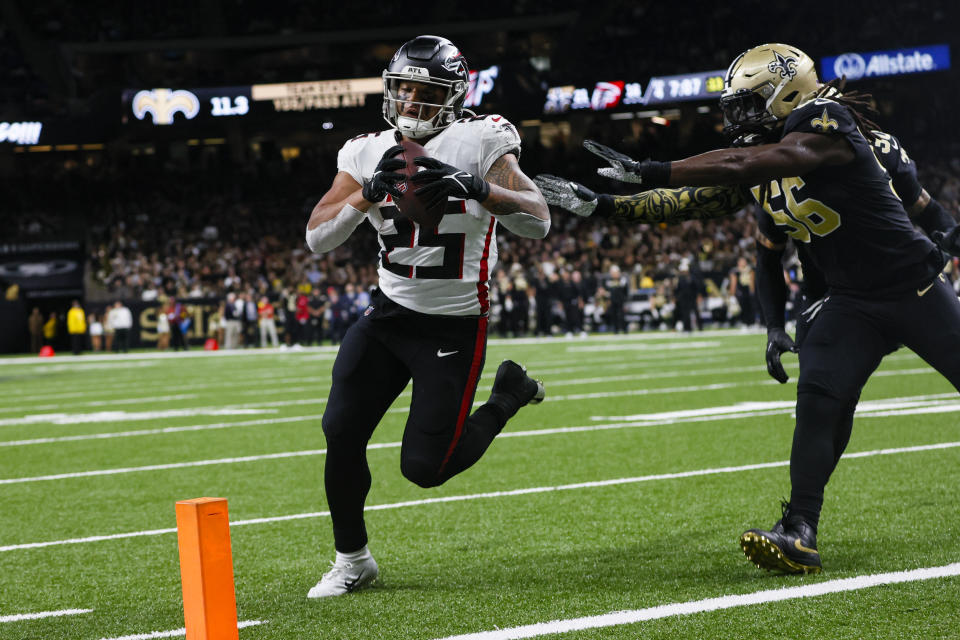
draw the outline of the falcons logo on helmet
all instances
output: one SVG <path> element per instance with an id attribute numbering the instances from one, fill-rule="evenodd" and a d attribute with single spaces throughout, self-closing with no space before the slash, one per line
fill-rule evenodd
<path id="1" fill-rule="evenodd" d="M 447 57 L 442 64 L 443 68 L 451 72 L 459 74 L 464 74 L 468 73 L 464 56 L 458 50 L 452 55 Z"/>

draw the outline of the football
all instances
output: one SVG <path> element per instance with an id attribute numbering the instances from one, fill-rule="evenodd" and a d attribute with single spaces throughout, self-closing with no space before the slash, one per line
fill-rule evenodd
<path id="1" fill-rule="evenodd" d="M 394 200 L 401 215 L 413 221 L 422 226 L 435 227 L 443 216 L 444 202 L 430 209 L 425 206 L 422 200 L 412 192 L 421 185 L 406 180 L 396 184 L 402 195 Z M 421 156 L 430 156 L 425 148 L 416 142 L 404 139 L 401 143 L 404 151 L 398 156 L 406 162 L 406 167 L 400 171 L 408 177 L 414 175 L 422 168 L 414 163 L 414 159 Z"/>

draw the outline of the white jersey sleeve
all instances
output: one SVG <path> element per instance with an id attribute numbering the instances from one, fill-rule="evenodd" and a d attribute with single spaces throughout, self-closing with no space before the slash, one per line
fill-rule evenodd
<path id="1" fill-rule="evenodd" d="M 338 171 L 346 172 L 361 185 L 371 178 L 384 152 L 390 147 L 396 144 L 392 130 L 359 135 L 349 140 L 343 145 L 338 153 L 337 162 Z"/>
<path id="2" fill-rule="evenodd" d="M 519 134 L 514 126 L 504 117 L 497 115 L 483 116 L 481 122 L 485 125 L 480 129 L 481 141 L 481 156 L 479 164 L 480 170 L 478 177 L 484 178 L 495 161 L 507 153 L 512 153 L 519 158 L 521 145 Z"/>

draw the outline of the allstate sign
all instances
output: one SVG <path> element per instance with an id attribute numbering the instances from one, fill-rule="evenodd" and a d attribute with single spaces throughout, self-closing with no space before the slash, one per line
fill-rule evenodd
<path id="1" fill-rule="evenodd" d="M 851 81 L 863 78 L 945 70 L 950 68 L 950 56 L 949 45 L 932 45 L 915 48 L 861 53 L 846 53 L 836 56 L 822 58 L 821 64 L 821 80 L 828 81 L 845 75 Z"/>

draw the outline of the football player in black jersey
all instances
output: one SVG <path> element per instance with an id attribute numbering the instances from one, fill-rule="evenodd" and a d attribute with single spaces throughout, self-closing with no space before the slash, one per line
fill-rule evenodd
<path id="1" fill-rule="evenodd" d="M 795 47 L 767 43 L 744 52 L 729 66 L 720 103 L 734 146 L 674 162 L 638 161 L 589 140 L 583 146 L 610 163 L 598 174 L 651 189 L 633 196 L 617 197 L 592 192 L 584 186 L 553 176 L 538 176 L 537 183 L 548 202 L 586 216 L 597 215 L 641 222 L 663 222 L 728 215 L 743 207 L 751 196 L 763 209 L 759 223 L 759 245 L 777 258 L 789 238 L 800 247 L 801 259 L 822 275 L 825 294 L 816 308 L 817 319 L 803 339 L 794 436 L 790 468 L 792 491 L 781 518 L 771 530 L 750 529 L 740 537 L 743 552 L 759 567 L 791 573 L 813 573 L 822 570 L 816 540 L 824 488 L 849 439 L 850 419 L 861 388 L 884 356 L 901 343 L 911 348 L 960 390 L 960 303 L 942 274 L 946 251 L 957 254 L 957 227 L 935 202 L 921 202 L 917 221 L 935 227 L 939 246 L 915 230 L 887 170 L 872 150 L 878 138 L 864 111 L 864 101 L 817 81 L 813 60 Z M 777 356 L 792 345 L 786 342 L 773 346 Z M 777 292 L 761 292 L 769 299 Z"/>

